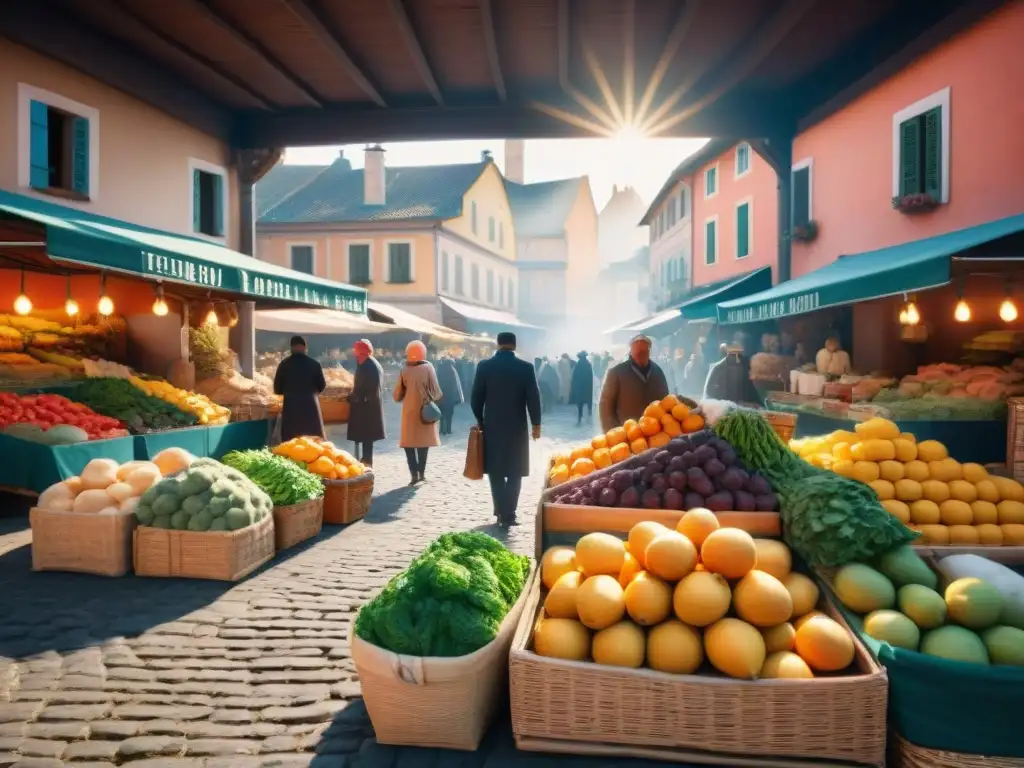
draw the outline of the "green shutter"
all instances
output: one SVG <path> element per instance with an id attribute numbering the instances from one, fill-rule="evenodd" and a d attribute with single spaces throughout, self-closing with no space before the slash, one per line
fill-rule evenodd
<path id="1" fill-rule="evenodd" d="M 938 202 L 941 198 L 941 147 L 942 143 L 941 126 L 941 107 L 936 107 L 925 113 L 922 117 L 924 133 L 923 174 L 924 180 L 923 191 L 935 198 Z"/>
<path id="2" fill-rule="evenodd" d="M 915 194 L 921 192 L 921 169 L 920 165 L 921 121 L 917 116 L 900 124 L 900 196 Z"/>
<path id="3" fill-rule="evenodd" d="M 88 119 L 80 117 L 74 117 L 72 123 L 72 190 L 84 196 L 89 196 L 89 184 L 90 170 L 89 166 L 90 154 L 89 150 L 90 140 Z"/>
<path id="4" fill-rule="evenodd" d="M 211 174 L 212 178 L 213 200 L 212 210 L 214 214 L 213 227 L 215 236 L 221 237 L 225 235 L 224 226 L 224 178 L 219 174 Z"/>
<path id="5" fill-rule="evenodd" d="M 48 108 L 46 104 L 38 101 L 30 101 L 30 108 L 30 187 L 38 189 L 47 189 L 50 185 L 48 122 Z"/>
<path id="6" fill-rule="evenodd" d="M 736 258 L 742 258 L 748 256 L 750 248 L 750 208 L 749 204 L 745 203 L 737 207 L 736 212 L 737 240 L 737 249 Z"/>
<path id="7" fill-rule="evenodd" d="M 199 233 L 202 231 L 201 226 L 202 217 L 201 216 L 202 209 L 201 178 L 202 172 L 196 168 L 193 172 L 193 231 Z"/>
<path id="8" fill-rule="evenodd" d="M 792 223 L 794 227 L 806 226 L 810 220 L 810 167 L 804 167 L 792 172 Z"/>
<path id="9" fill-rule="evenodd" d="M 715 222 L 708 222 L 705 226 L 706 254 L 706 263 L 710 265 L 716 263 L 716 227 Z"/>

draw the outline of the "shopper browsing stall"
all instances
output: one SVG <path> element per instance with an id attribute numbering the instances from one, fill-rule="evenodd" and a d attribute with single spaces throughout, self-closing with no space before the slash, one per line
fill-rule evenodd
<path id="1" fill-rule="evenodd" d="M 356 455 L 366 466 L 372 466 L 373 458 L 373 443 L 386 437 L 383 410 L 383 392 L 384 374 L 380 364 L 373 355 L 373 346 L 369 340 L 362 339 L 354 343 L 353 352 L 357 365 L 355 371 L 353 388 L 349 398 L 351 408 L 348 426 L 348 439 L 356 444 Z"/>
<path id="2" fill-rule="evenodd" d="M 318 396 L 327 387 L 321 364 L 306 354 L 307 346 L 303 336 L 293 336 L 290 341 L 291 355 L 280 363 L 275 374 L 273 391 L 284 399 L 281 417 L 281 440 L 286 441 L 297 436 L 311 436 L 326 437 Z"/>

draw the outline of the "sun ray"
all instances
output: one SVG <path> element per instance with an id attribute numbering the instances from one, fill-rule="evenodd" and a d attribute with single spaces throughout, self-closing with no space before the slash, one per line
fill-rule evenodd
<path id="1" fill-rule="evenodd" d="M 569 95 L 595 119 L 604 124 L 608 130 L 614 132 L 620 127 L 620 124 L 596 103 L 584 94 L 574 87 L 570 86 L 564 89 Z"/>
<path id="2" fill-rule="evenodd" d="M 657 90 L 660 85 L 691 27 L 703 0 L 688 0 L 674 26 L 643 92 L 635 120 L 636 124 L 643 124 L 646 119 L 648 110 Z"/>
<path id="3" fill-rule="evenodd" d="M 625 125 L 632 125 L 634 121 L 635 59 L 635 0 L 626 0 L 626 14 L 624 28 L 623 96 L 624 120 Z"/>
<path id="4" fill-rule="evenodd" d="M 609 82 L 589 44 L 584 41 L 583 46 L 583 51 L 585 62 L 603 97 L 613 118 L 619 126 L 625 124 L 624 116 Z"/>
<path id="5" fill-rule="evenodd" d="M 549 105 L 542 102 L 535 101 L 530 104 L 532 108 L 583 130 L 589 131 L 597 137 L 604 138 L 611 138 L 613 134 L 607 128 L 554 106 Z"/>

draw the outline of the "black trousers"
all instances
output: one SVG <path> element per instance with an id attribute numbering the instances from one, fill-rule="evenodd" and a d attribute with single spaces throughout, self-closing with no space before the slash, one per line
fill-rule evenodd
<path id="1" fill-rule="evenodd" d="M 593 403 L 577 403 L 578 420 L 582 420 L 584 405 L 587 408 L 588 416 L 592 416 L 593 408 Z"/>
<path id="2" fill-rule="evenodd" d="M 452 425 L 455 406 L 452 405 L 441 408 L 441 417 L 439 427 L 440 434 L 445 435 L 450 435 L 452 432 Z"/>
<path id="3" fill-rule="evenodd" d="M 372 465 L 373 459 L 373 441 L 364 441 L 360 442 L 355 442 L 355 457 L 363 463 L 367 465 Z"/>
<path id="4" fill-rule="evenodd" d="M 493 474 L 489 474 L 492 496 L 495 512 L 500 521 L 515 519 L 521 489 L 522 477 L 518 476 L 509 477 Z"/>
<path id="5" fill-rule="evenodd" d="M 427 461 L 428 452 L 429 448 L 404 448 L 408 466 L 411 475 L 415 476 L 424 474 Z"/>

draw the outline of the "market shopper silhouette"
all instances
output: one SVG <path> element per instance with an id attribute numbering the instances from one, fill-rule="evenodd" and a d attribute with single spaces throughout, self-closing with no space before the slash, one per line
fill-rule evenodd
<path id="1" fill-rule="evenodd" d="M 283 405 L 281 417 L 281 440 L 286 441 L 298 436 L 314 436 L 322 438 L 326 437 L 319 400 L 319 396 L 327 386 L 321 364 L 306 354 L 307 346 L 303 336 L 293 336 L 290 341 L 291 354 L 279 364 L 274 377 L 274 393 L 283 396 Z"/>

